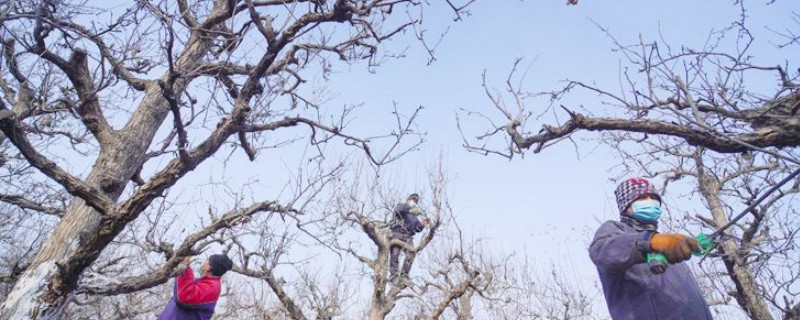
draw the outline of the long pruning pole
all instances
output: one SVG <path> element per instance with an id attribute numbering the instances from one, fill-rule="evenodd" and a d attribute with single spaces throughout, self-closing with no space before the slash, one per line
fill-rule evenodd
<path id="1" fill-rule="evenodd" d="M 757 199 L 749 206 L 723 226 L 719 227 L 716 231 L 708 235 L 712 239 L 722 234 L 723 231 L 727 229 L 743 217 L 757 206 L 762 202 L 770 195 L 776 191 L 781 187 L 793 179 L 800 174 L 800 169 L 798 169 L 773 186 L 769 189 Z"/>
<path id="2" fill-rule="evenodd" d="M 723 232 L 745 216 L 773 193 L 792 180 L 800 174 L 800 169 L 798 169 L 770 188 L 754 201 L 754 202 L 724 225 L 718 228 L 712 234 L 701 234 L 695 237 L 702 252 L 694 252 L 693 255 L 701 256 L 706 254 L 716 247 L 716 243 L 715 239 L 720 236 Z M 660 274 L 666 271 L 668 265 L 668 261 L 662 253 L 654 252 L 647 254 L 647 261 L 650 271 L 655 274 Z"/>

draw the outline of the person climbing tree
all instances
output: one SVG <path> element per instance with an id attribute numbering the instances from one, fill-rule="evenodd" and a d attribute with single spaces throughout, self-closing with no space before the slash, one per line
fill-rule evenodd
<path id="1" fill-rule="evenodd" d="M 422 214 L 422 210 L 418 207 L 419 199 L 419 195 L 415 193 L 409 195 L 405 203 L 398 203 L 393 212 L 393 219 L 391 223 L 392 240 L 399 240 L 413 246 L 413 238 L 414 234 L 419 232 L 429 225 L 430 220 L 426 218 L 421 221 L 416 217 Z M 390 245 L 390 257 L 389 268 L 391 281 L 397 280 L 397 273 L 399 261 L 399 257 L 402 247 L 399 245 Z M 407 275 L 411 266 L 408 262 L 404 262 L 401 275 Z"/>
<path id="2" fill-rule="evenodd" d="M 613 320 L 638 319 L 712 319 L 711 313 L 689 267 L 683 262 L 691 257 L 693 252 L 701 252 L 697 241 L 690 237 L 674 233 L 657 233 L 658 221 L 662 211 L 662 203 L 657 191 L 645 178 L 634 178 L 623 181 L 616 189 L 615 194 L 621 221 L 607 221 L 597 230 L 589 249 L 590 257 L 598 270 L 609 312 Z M 652 272 L 647 262 L 648 253 L 662 253 L 668 259 L 669 265 L 660 275 Z"/>
<path id="3" fill-rule="evenodd" d="M 195 280 L 193 270 L 189 265 L 191 257 L 186 257 L 179 268 L 179 274 L 175 281 L 173 288 L 173 297 L 156 320 L 193 320 L 197 319 L 208 320 L 213 316 L 214 310 L 221 291 L 220 277 L 233 268 L 232 262 L 227 256 L 218 254 L 210 256 L 201 267 L 202 277 Z"/>

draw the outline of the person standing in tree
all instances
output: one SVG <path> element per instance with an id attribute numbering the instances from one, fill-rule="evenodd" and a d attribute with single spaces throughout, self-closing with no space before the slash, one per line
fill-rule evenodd
<path id="1" fill-rule="evenodd" d="M 398 203 L 393 212 L 393 220 L 391 224 L 392 238 L 402 241 L 413 246 L 413 235 L 421 231 L 431 223 L 427 218 L 420 222 L 417 216 L 422 214 L 422 210 L 417 207 L 419 200 L 419 195 L 416 193 L 409 195 L 405 203 Z M 389 264 L 390 278 L 393 282 L 397 278 L 397 274 L 399 261 L 399 257 L 402 247 L 398 245 L 390 245 L 390 260 Z M 403 263 L 402 275 L 408 275 L 411 265 L 407 261 Z"/>
<path id="2" fill-rule="evenodd" d="M 712 319 L 709 308 L 689 267 L 683 262 L 691 257 L 693 252 L 701 252 L 696 239 L 675 233 L 659 233 L 657 229 L 662 203 L 657 191 L 645 178 L 634 178 L 623 181 L 616 189 L 615 194 L 621 221 L 606 221 L 597 231 L 589 249 L 590 257 L 597 269 L 601 280 L 607 305 L 611 316 L 614 320 L 641 319 L 688 319 L 697 320 Z M 650 271 L 646 258 L 648 253 L 663 253 L 670 264 L 662 274 L 655 274 Z"/>
<path id="3" fill-rule="evenodd" d="M 193 270 L 189 265 L 191 257 L 186 257 L 182 263 L 182 269 L 175 281 L 173 288 L 173 297 L 156 320 L 208 320 L 212 318 L 216 304 L 221 291 L 220 277 L 233 268 L 233 263 L 226 255 L 212 255 L 201 267 L 202 277 L 195 280 Z"/>

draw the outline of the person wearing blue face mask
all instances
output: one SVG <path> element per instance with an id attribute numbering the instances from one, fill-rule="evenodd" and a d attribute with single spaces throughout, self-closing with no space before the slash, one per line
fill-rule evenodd
<path id="1" fill-rule="evenodd" d="M 623 181 L 615 191 L 616 200 L 620 215 L 620 221 L 607 221 L 599 227 L 589 248 L 590 257 L 598 270 L 609 312 L 613 320 L 644 319 L 691 319 L 695 320 L 712 319 L 711 313 L 689 267 L 683 262 L 692 256 L 692 252 L 701 252 L 695 239 L 676 233 L 658 233 L 658 220 L 662 212 L 662 202 L 657 190 L 647 179 L 635 178 Z M 655 274 L 650 271 L 646 259 L 647 253 L 663 253 L 670 265 L 663 274 Z"/>

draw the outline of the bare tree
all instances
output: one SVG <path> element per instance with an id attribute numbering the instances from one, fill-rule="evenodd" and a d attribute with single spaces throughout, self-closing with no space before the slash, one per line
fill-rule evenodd
<path id="1" fill-rule="evenodd" d="M 710 214 L 699 214 L 690 220 L 678 220 L 695 232 L 701 227 L 707 234 L 722 226 L 800 164 L 797 156 L 800 97 L 799 75 L 786 61 L 764 66 L 754 62 L 753 52 L 758 45 L 745 20 L 744 3 L 741 19 L 720 33 L 714 33 L 705 47 L 674 46 L 663 41 L 649 42 L 643 39 L 632 45 L 623 44 L 603 29 L 627 63 L 621 74 L 622 89 L 618 92 L 582 81 L 568 80 L 566 86 L 558 90 L 538 93 L 526 93 L 520 83 L 526 74 L 517 60 L 504 86 L 505 94 L 488 85 L 484 74 L 484 86 L 495 113 L 474 112 L 467 115 L 482 117 L 491 128 L 474 139 L 465 138 L 466 149 L 484 154 L 495 154 L 510 158 L 530 151 L 537 153 L 561 141 L 568 140 L 577 145 L 577 134 L 584 131 L 601 132 L 602 140 L 619 153 L 625 175 L 663 176 L 668 183 L 688 177 Z M 711 301 L 723 304 L 733 298 L 748 317 L 755 319 L 793 318 L 798 310 L 796 271 L 795 234 L 800 227 L 790 215 L 794 212 L 792 195 L 796 192 L 798 181 L 794 181 L 750 212 L 749 216 L 727 231 L 718 253 L 725 268 L 717 268 L 719 259 L 705 259 L 703 265 L 714 289 Z M 571 107 L 561 103 L 577 90 L 596 95 L 599 107 Z M 775 34 L 786 42 L 779 45 L 778 51 L 800 44 L 789 32 Z M 766 87 L 753 85 L 750 79 L 771 76 L 773 84 Z M 543 100 L 545 107 L 536 109 L 532 102 Z M 555 124 L 541 124 L 538 131 L 530 128 L 541 121 Z"/>
<path id="2" fill-rule="evenodd" d="M 268 290 L 263 290 L 258 285 L 254 285 L 244 279 L 238 279 L 237 285 L 228 287 L 226 291 L 228 295 L 225 300 L 225 304 L 215 312 L 213 319 L 235 319 L 280 320 L 287 320 L 292 318 L 287 316 L 285 310 L 278 302 L 271 298 L 272 293 Z"/>
<path id="3" fill-rule="evenodd" d="M 471 301 L 461 301 L 452 307 L 457 319 L 557 319 L 561 320 L 580 319 L 604 319 L 596 309 L 598 297 L 603 296 L 598 287 L 590 287 L 581 282 L 575 275 L 570 273 L 566 264 L 556 265 L 546 265 L 543 259 L 535 259 L 522 255 L 499 256 L 490 254 L 484 249 L 477 247 L 471 250 L 482 271 L 482 281 L 470 288 Z"/>
<path id="4" fill-rule="evenodd" d="M 701 200 L 709 212 L 695 212 L 667 202 L 671 218 L 666 228 L 690 234 L 709 233 L 727 224 L 732 217 L 761 198 L 772 186 L 779 187 L 778 191 L 768 196 L 744 218 L 725 231 L 717 250 L 701 261 L 699 272 L 706 285 L 709 302 L 724 314 L 738 311 L 725 311 L 723 307 L 734 301 L 750 319 L 792 318 L 799 301 L 796 289 L 799 284 L 793 266 L 798 263 L 795 245 L 800 227 L 792 216 L 796 213 L 792 205 L 800 180 L 794 179 L 787 185 L 779 185 L 795 166 L 766 154 L 720 155 L 704 148 L 687 146 L 668 139 L 648 139 L 644 141 L 635 135 L 611 133 L 608 137 L 623 159 L 623 172 L 642 172 L 644 176 L 664 178 L 664 190 L 678 192 L 688 186 L 687 198 Z"/>
<path id="5" fill-rule="evenodd" d="M 313 271 L 315 267 L 322 268 L 321 259 L 313 259 L 309 256 L 293 254 L 294 248 L 304 242 L 302 236 L 307 235 L 306 231 L 313 228 L 320 220 L 310 217 L 302 220 L 295 216 L 290 216 L 285 220 L 274 218 L 269 221 L 259 221 L 239 230 L 236 235 L 232 235 L 225 241 L 230 248 L 229 253 L 237 257 L 241 262 L 232 271 L 262 284 L 253 288 L 268 288 L 274 305 L 269 310 L 270 317 L 280 316 L 286 319 L 301 320 L 315 319 L 324 320 L 340 316 L 349 288 L 345 279 L 341 277 L 331 277 L 327 274 L 328 280 Z M 241 310 L 236 310 L 239 316 L 245 317 Z M 329 286 L 322 285 L 325 281 L 332 281 Z M 253 304 L 262 304 L 258 300 Z M 257 238 L 256 244 L 251 243 Z M 333 269 L 328 266 L 327 271 Z"/>
<path id="6" fill-rule="evenodd" d="M 368 306 L 364 313 L 365 318 L 374 320 L 386 318 L 402 299 L 410 297 L 408 291 L 425 281 L 412 276 L 419 254 L 431 244 L 442 226 L 442 213 L 446 209 L 447 202 L 444 188 L 446 179 L 441 171 L 430 175 L 430 182 L 426 192 L 421 192 L 430 204 L 428 212 L 431 223 L 414 244 L 392 238 L 389 228 L 394 206 L 401 198 L 397 189 L 384 185 L 381 179 L 363 179 L 364 175 L 357 171 L 352 177 L 343 177 L 340 185 L 349 187 L 342 188 L 333 207 L 340 217 L 334 224 L 357 231 L 368 238 L 372 245 L 364 246 L 360 243 L 338 235 L 339 231 L 332 234 L 332 247 L 357 260 L 364 266 L 370 279 L 371 292 Z M 413 270 L 408 274 L 401 272 L 392 280 L 388 271 L 390 249 L 392 245 L 400 246 L 406 255 L 401 260 L 402 270 Z M 459 297 L 463 292 L 453 292 L 453 296 L 443 298 L 449 301 Z M 440 315 L 434 314 L 435 319 Z"/>
<path id="7" fill-rule="evenodd" d="M 620 52 L 627 64 L 622 70 L 621 79 L 622 90 L 618 92 L 577 80 L 566 80 L 567 84 L 559 90 L 536 93 L 525 92 L 521 85 L 527 71 L 519 68 L 521 60 L 517 60 L 503 87 L 506 95 L 488 85 L 484 74 L 485 93 L 499 116 L 475 111 L 489 124 L 490 129 L 475 139 L 465 139 L 467 150 L 483 153 L 495 153 L 510 157 L 530 150 L 535 153 L 580 131 L 621 132 L 635 132 L 650 135 L 663 135 L 720 153 L 737 153 L 768 148 L 790 148 L 798 146 L 797 113 L 800 103 L 797 80 L 800 75 L 787 61 L 777 61 L 772 65 L 758 65 L 752 55 L 758 49 L 766 50 L 778 43 L 776 50 L 781 53 L 800 45 L 794 31 L 799 26 L 796 13 L 792 13 L 795 24 L 776 34 L 778 39 L 758 42 L 749 28 L 745 5 L 740 3 L 742 12 L 739 20 L 732 22 L 728 28 L 710 35 L 710 41 L 701 48 L 691 48 L 684 44 L 677 46 L 663 40 L 650 42 L 644 39 L 630 45 L 621 43 L 605 29 L 598 26 L 613 42 L 614 50 Z M 596 94 L 603 108 L 569 107 L 558 103 L 573 91 L 584 91 Z M 554 113 L 557 124 L 543 124 L 536 130 L 531 123 L 549 112 Z M 751 85 L 750 78 L 770 77 L 774 82 L 767 88 Z M 550 99 L 543 109 L 530 106 L 534 98 Z M 592 111 L 608 111 L 605 116 L 594 115 Z M 496 143 L 497 138 L 506 143 Z"/>
<path id="8" fill-rule="evenodd" d="M 46 234 L 46 229 L 55 223 L 47 217 L 35 216 L 26 216 L 25 210 L 5 205 L 0 205 L 0 246 L 3 250 L 0 256 L 0 298 L 4 298 L 18 278 L 30 263 L 35 253 L 40 246 Z"/>
<path id="9" fill-rule="evenodd" d="M 441 163 L 428 170 L 429 183 L 418 191 L 422 197 L 422 204 L 432 222 L 429 228 L 421 233 L 412 245 L 392 239 L 388 224 L 392 218 L 392 209 L 404 196 L 402 189 L 383 178 L 374 178 L 358 172 L 342 179 L 339 195 L 330 206 L 341 220 L 330 223 L 324 230 L 330 230 L 322 242 L 329 243 L 333 250 L 341 251 L 343 258 L 352 257 L 361 264 L 364 276 L 369 280 L 364 284 L 370 288 L 363 316 L 369 319 L 473 319 L 490 318 L 521 319 L 591 319 L 594 313 L 591 308 L 595 296 L 581 292 L 578 285 L 566 276 L 555 277 L 556 284 L 541 278 L 552 278 L 551 274 L 534 273 L 528 261 L 521 261 L 515 257 L 489 254 L 482 242 L 473 240 L 461 231 L 454 213 L 454 206 L 449 197 L 448 186 L 451 181 Z M 393 282 L 388 273 L 389 246 L 393 243 L 403 246 L 407 254 L 402 262 L 411 265 L 409 274 L 401 273 Z"/>
<path id="10" fill-rule="evenodd" d="M 538 272 L 530 259 L 488 254 L 482 242 L 468 240 L 458 226 L 446 191 L 447 180 L 440 167 L 432 171 L 429 186 L 418 190 L 423 196 L 423 204 L 435 223 L 435 234 L 425 233 L 422 242 L 407 247 L 411 272 L 392 282 L 387 272 L 388 246 L 392 241 L 386 228 L 394 202 L 398 201 L 397 186 L 366 172 L 370 170 L 365 164 L 359 171 L 342 166 L 335 170 L 320 169 L 316 180 L 304 175 L 302 185 L 310 186 L 311 193 L 321 193 L 331 196 L 298 198 L 290 203 L 301 210 L 269 215 L 251 215 L 231 228 L 220 229 L 193 246 L 194 250 L 221 250 L 235 260 L 235 268 L 222 279 L 226 285 L 215 316 L 220 319 L 342 319 L 371 316 L 378 319 L 478 319 L 483 318 L 518 319 L 593 319 L 592 301 L 596 294 L 577 287 L 574 279 L 563 273 Z M 161 261 L 167 253 L 170 232 L 164 223 L 154 223 L 159 219 L 168 219 L 173 209 L 165 202 L 160 202 L 148 210 L 116 239 L 82 278 L 72 304 L 65 312 L 65 316 L 92 319 L 119 318 L 151 318 L 160 311 L 171 291 L 162 286 L 139 289 L 160 276 L 165 270 Z M 153 261 L 131 272 L 129 259 Z M 359 217 L 369 223 L 354 222 L 352 217 Z M 242 199 L 238 193 L 233 198 Z"/>
<path id="11" fill-rule="evenodd" d="M 789 218 L 796 213 L 785 200 L 797 192 L 800 179 L 766 200 L 756 209 L 751 211 L 751 217 L 737 225 L 738 229 L 727 232 L 730 239 L 721 243 L 720 249 L 727 276 L 734 286 L 724 292 L 733 297 L 751 319 L 772 319 L 774 313 L 783 318 L 795 318 L 799 315 L 795 311 L 800 304 L 800 298 L 795 291 L 799 284 L 792 266 L 800 261 L 796 258 L 798 254 L 793 248 L 800 225 Z M 703 157 L 701 147 L 694 156 L 696 168 L 695 172 L 687 171 L 687 175 L 694 175 L 697 180 L 698 190 L 710 211 L 711 217 L 697 216 L 713 228 L 718 228 L 727 223 L 734 210 L 754 202 L 768 186 L 774 185 L 788 173 L 776 162 L 760 165 L 743 161 L 738 170 L 725 170 L 719 167 L 725 165 L 725 161 L 709 164 Z M 741 205 L 735 206 L 738 201 Z"/>
<path id="12" fill-rule="evenodd" d="M 333 61 L 367 61 L 371 67 L 385 60 L 380 43 L 419 23 L 419 7 L 426 5 L 415 1 L 250 1 L 137 1 L 125 7 L 103 8 L 104 3 L 70 3 L 54 0 L 27 0 L 0 4 L 2 31 L 2 63 L 0 118 L 2 166 L 23 167 L 22 175 L 43 184 L 48 193 L 36 199 L 4 187 L 2 201 L 21 208 L 59 216 L 59 220 L 0 307 L 0 319 L 58 318 L 74 293 L 117 294 L 137 291 L 163 283 L 182 257 L 196 253 L 205 238 L 261 212 L 286 214 L 295 210 L 291 205 L 263 199 L 236 207 L 224 214 L 212 214 L 213 222 L 186 237 L 180 246 L 157 246 L 167 259 L 157 271 L 141 276 L 137 285 L 95 286 L 80 287 L 80 279 L 129 224 L 172 187 L 226 145 L 234 145 L 252 161 L 263 148 L 280 147 L 294 139 L 279 134 L 300 126 L 309 130 L 308 143 L 323 151 L 322 145 L 336 139 L 361 150 L 375 166 L 390 162 L 422 141 L 409 122 L 398 115 L 399 128 L 385 136 L 361 138 L 346 133 L 352 107 L 335 110 L 323 107 L 303 86 L 308 68 L 318 68 L 327 74 Z M 453 6 L 457 13 L 468 3 Z M 386 141 L 383 149 L 377 148 L 379 142 Z"/>

